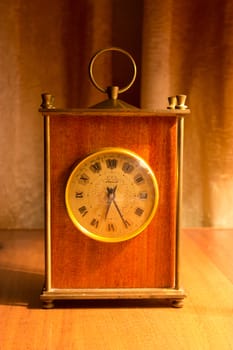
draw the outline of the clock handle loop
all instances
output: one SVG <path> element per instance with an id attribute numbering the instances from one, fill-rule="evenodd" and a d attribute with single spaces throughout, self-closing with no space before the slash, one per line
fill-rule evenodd
<path id="1" fill-rule="evenodd" d="M 104 93 L 107 93 L 109 98 L 115 100 L 117 99 L 118 95 L 119 94 L 124 92 L 128 90 L 133 84 L 136 78 L 137 70 L 136 64 L 132 56 L 126 51 L 120 48 L 116 47 L 109 47 L 111 48 L 106 48 L 98 51 L 91 59 L 90 63 L 89 64 L 89 76 L 92 83 L 98 90 Z M 101 87 L 96 81 L 94 77 L 93 71 L 93 67 L 96 60 L 100 55 L 109 51 L 116 51 L 120 52 L 124 54 L 131 60 L 133 67 L 133 76 L 129 84 L 122 88 L 120 88 L 117 86 L 112 86 L 105 88 Z"/>

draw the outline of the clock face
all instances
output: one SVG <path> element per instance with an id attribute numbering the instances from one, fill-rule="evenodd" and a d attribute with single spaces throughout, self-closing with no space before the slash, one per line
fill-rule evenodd
<path id="1" fill-rule="evenodd" d="M 134 237 L 144 230 L 149 224 L 155 213 L 157 208 L 159 195 L 157 181 L 153 172 L 147 163 L 140 157 L 136 154 L 128 150 L 115 147 L 102 149 L 89 155 L 79 162 L 70 175 L 66 187 L 65 200 L 68 214 L 74 225 L 83 233 L 93 239 L 105 242 L 118 242 L 127 240 Z"/>

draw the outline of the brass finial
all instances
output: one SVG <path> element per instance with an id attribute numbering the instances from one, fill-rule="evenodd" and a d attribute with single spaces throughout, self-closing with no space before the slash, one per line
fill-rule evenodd
<path id="1" fill-rule="evenodd" d="M 107 87 L 106 91 L 108 95 L 109 99 L 116 100 L 118 98 L 119 88 L 118 86 L 109 86 L 111 87 Z"/>
<path id="2" fill-rule="evenodd" d="M 188 108 L 189 107 L 185 105 L 185 103 L 187 96 L 185 95 L 177 95 L 175 96 L 170 96 L 168 97 L 168 101 L 169 105 L 168 105 L 167 109 L 179 109 L 184 110 Z"/>
<path id="3" fill-rule="evenodd" d="M 175 109 L 177 103 L 177 99 L 176 96 L 169 96 L 168 99 L 169 107 L 168 105 L 167 109 Z"/>
<path id="4" fill-rule="evenodd" d="M 178 95 L 176 96 L 177 100 L 177 104 L 175 108 L 177 109 L 181 109 L 183 110 L 188 108 L 185 104 L 185 103 L 187 96 L 185 95 Z"/>
<path id="5" fill-rule="evenodd" d="M 53 109 L 55 108 L 54 103 L 54 96 L 49 93 L 43 93 L 42 95 L 41 93 L 42 101 L 41 107 L 45 109 Z"/>

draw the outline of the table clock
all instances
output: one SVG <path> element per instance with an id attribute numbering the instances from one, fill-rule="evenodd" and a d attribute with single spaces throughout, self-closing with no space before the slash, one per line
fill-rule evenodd
<path id="1" fill-rule="evenodd" d="M 179 280 L 180 213 L 181 205 L 183 135 L 183 119 L 190 112 L 185 105 L 185 95 L 169 96 L 169 107 L 163 110 L 147 110 L 134 107 L 118 99 L 118 94 L 128 89 L 136 78 L 136 65 L 131 55 L 122 49 L 116 47 L 101 50 L 91 58 L 89 69 L 90 79 L 97 89 L 108 93 L 108 99 L 90 108 L 84 109 L 60 109 L 54 107 L 54 97 L 48 93 L 42 94 L 42 104 L 40 110 L 44 118 L 45 162 L 45 284 L 41 296 L 44 308 L 52 308 L 56 300 L 125 299 L 149 299 L 166 300 L 171 306 L 180 307 L 185 296 Z M 107 51 L 118 51 L 126 55 L 133 65 L 134 73 L 131 82 L 124 88 L 120 89 L 116 86 L 104 88 L 98 85 L 93 74 L 93 66 L 97 57 Z"/>

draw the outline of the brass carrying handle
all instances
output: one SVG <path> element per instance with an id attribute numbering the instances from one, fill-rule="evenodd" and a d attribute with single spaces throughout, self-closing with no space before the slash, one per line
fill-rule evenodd
<path id="1" fill-rule="evenodd" d="M 89 76 L 94 86 L 100 91 L 104 93 L 107 93 L 108 91 L 108 87 L 106 88 L 101 87 L 96 81 L 93 74 L 93 66 L 96 59 L 99 56 L 103 53 L 109 51 L 117 51 L 122 53 L 129 57 L 133 65 L 134 72 L 133 77 L 129 84 L 126 86 L 118 90 L 118 93 L 122 93 L 129 89 L 135 81 L 137 72 L 136 64 L 132 56 L 126 51 L 120 48 L 116 47 L 112 47 L 108 48 L 102 49 L 95 54 L 92 58 L 89 64 Z"/>

